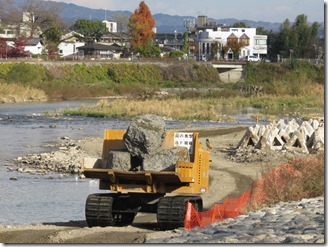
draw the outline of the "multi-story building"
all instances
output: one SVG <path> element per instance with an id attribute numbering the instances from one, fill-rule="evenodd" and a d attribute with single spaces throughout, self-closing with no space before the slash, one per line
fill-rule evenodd
<path id="1" fill-rule="evenodd" d="M 105 23 L 106 27 L 108 31 L 108 32 L 112 33 L 116 33 L 117 31 L 117 22 L 105 20 L 101 22 Z"/>
<path id="2" fill-rule="evenodd" d="M 208 22 L 204 23 L 204 16 L 200 16 L 200 20 L 197 22 L 202 24 L 202 26 L 197 25 L 195 34 L 196 48 L 196 57 L 206 59 L 211 59 L 213 58 L 231 60 L 237 60 L 246 58 L 248 56 L 257 56 L 259 59 L 267 54 L 267 35 L 256 35 L 256 28 L 240 28 L 220 26 Z M 238 53 L 238 57 L 235 57 L 233 51 L 237 46 L 239 51 Z M 216 52 L 216 54 L 212 53 Z"/>
<path id="3" fill-rule="evenodd" d="M 0 31 L 0 38 L 7 39 L 12 39 L 16 38 L 16 35 L 17 37 L 15 30 L 16 32 L 16 27 L 14 26 L 4 25 L 2 26 L 0 25 L 1 26 Z"/>
<path id="4" fill-rule="evenodd" d="M 197 21 L 197 26 L 199 27 L 203 27 L 208 25 L 208 18 L 209 17 L 205 16 L 201 15 L 203 16 L 198 16 Z"/>

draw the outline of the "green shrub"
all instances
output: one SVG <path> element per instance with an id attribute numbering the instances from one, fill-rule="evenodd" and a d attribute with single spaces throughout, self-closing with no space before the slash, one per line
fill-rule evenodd
<path id="1" fill-rule="evenodd" d="M 115 69 L 113 68 L 108 68 L 107 73 L 108 77 L 112 80 L 117 83 L 121 82 L 120 81 L 119 77 L 118 77 Z"/>
<path id="2" fill-rule="evenodd" d="M 7 78 L 8 82 L 12 82 L 27 83 L 41 82 L 47 80 L 48 76 L 46 70 L 43 66 L 25 63 L 15 63 L 9 72 L 7 76 Z"/>
<path id="3" fill-rule="evenodd" d="M 304 88 L 312 84 L 319 84 L 323 85 L 324 81 L 324 66 L 301 61 L 293 60 L 293 63 L 282 63 L 278 64 L 270 63 L 257 63 L 259 64 L 249 63 L 247 64 L 245 70 L 246 77 L 245 80 L 247 84 L 261 85 L 264 89 L 264 91 L 270 94 L 281 95 L 295 95 L 295 96 L 304 94 Z"/>
<path id="4" fill-rule="evenodd" d="M 8 62 L 4 63 L 0 63 L 0 78 L 4 79 L 7 78 L 8 75 L 15 63 L 11 63 Z"/>
<path id="5" fill-rule="evenodd" d="M 184 54 L 182 51 L 178 50 L 174 50 L 169 53 L 169 57 L 174 58 L 178 58 L 183 56 Z"/>

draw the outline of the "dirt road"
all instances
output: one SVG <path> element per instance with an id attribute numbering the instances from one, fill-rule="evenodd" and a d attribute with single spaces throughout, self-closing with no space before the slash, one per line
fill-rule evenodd
<path id="1" fill-rule="evenodd" d="M 179 234 L 181 229 L 166 231 L 159 231 L 156 222 L 156 215 L 152 214 L 138 214 L 135 219 L 132 225 L 127 227 L 100 227 L 88 228 L 85 221 L 74 221 L 58 223 L 46 223 L 34 225 L 14 226 L 0 226 L 0 242 L 5 243 L 126 243 L 143 243 L 145 239 L 169 237 Z M 198 129 L 188 129 L 188 131 L 198 131 L 200 140 L 205 148 L 205 139 L 209 138 L 214 150 L 211 151 L 210 176 L 210 188 L 208 194 L 202 195 L 205 208 L 209 208 L 215 203 L 221 202 L 226 196 L 234 197 L 249 189 L 254 181 L 260 178 L 261 174 L 261 167 L 266 162 L 238 163 L 230 159 L 228 153 L 235 148 L 245 132 L 246 127 L 236 127 L 234 128 Z M 83 144 L 82 148 L 89 153 L 93 154 L 101 152 L 102 139 L 95 139 Z M 283 162 L 283 159 L 274 159 L 274 162 Z"/>

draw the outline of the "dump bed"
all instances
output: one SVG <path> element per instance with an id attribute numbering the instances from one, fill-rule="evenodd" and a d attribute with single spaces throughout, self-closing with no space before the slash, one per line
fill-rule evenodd
<path id="1" fill-rule="evenodd" d="M 198 140 L 198 133 L 176 132 L 167 132 L 164 141 L 162 145 L 162 149 L 167 149 L 179 146 L 183 146 L 189 149 L 190 162 L 180 160 L 176 163 L 174 171 L 124 171 L 112 169 L 108 169 L 108 162 L 107 158 L 110 150 L 121 150 L 125 149 L 123 138 L 126 130 L 105 130 L 102 154 L 102 159 L 84 158 L 82 166 L 83 175 L 88 178 L 99 179 L 99 189 L 121 192 L 138 193 L 181 193 L 196 194 L 208 192 L 208 180 L 209 162 L 210 156 L 207 150 L 202 149 L 201 144 Z"/>

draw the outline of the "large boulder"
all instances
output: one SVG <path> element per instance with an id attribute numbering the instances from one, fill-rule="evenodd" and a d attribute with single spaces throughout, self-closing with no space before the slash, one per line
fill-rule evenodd
<path id="1" fill-rule="evenodd" d="M 185 147 L 176 147 L 169 149 L 165 149 L 155 154 L 146 156 L 143 160 L 142 170 L 146 171 L 174 171 L 175 169 L 176 164 L 179 160 L 188 162 L 190 161 L 190 157 L 188 149 Z"/>
<path id="2" fill-rule="evenodd" d="M 106 168 L 109 169 L 113 169 L 117 170 L 126 171 L 130 170 L 131 166 L 131 156 L 129 152 L 125 151 L 110 151 L 108 155 L 108 162 Z"/>
<path id="3" fill-rule="evenodd" d="M 142 159 L 146 156 L 152 155 L 158 152 L 162 145 L 166 132 L 166 127 L 165 122 L 162 117 L 150 114 L 146 114 L 138 117 L 131 123 L 123 137 L 124 143 L 131 156 L 136 157 Z"/>

